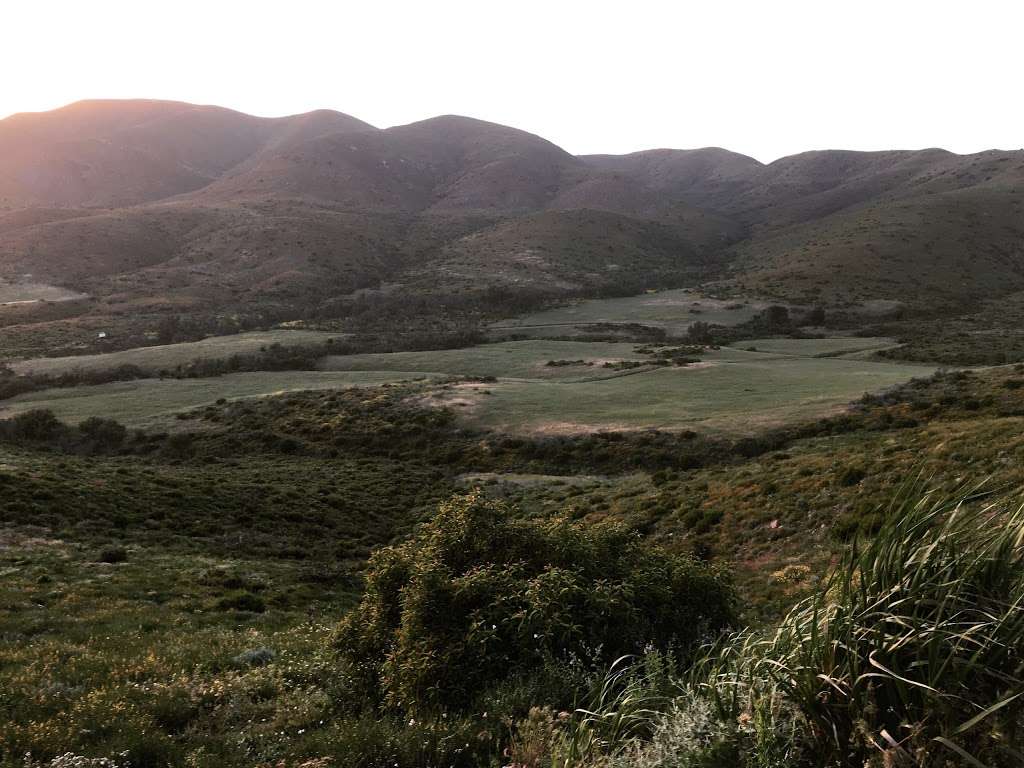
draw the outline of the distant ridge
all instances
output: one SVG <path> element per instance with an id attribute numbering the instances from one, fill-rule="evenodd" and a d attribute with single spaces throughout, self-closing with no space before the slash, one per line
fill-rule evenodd
<path id="1" fill-rule="evenodd" d="M 419 293 L 491 286 L 557 292 L 679 280 L 684 276 L 723 280 L 734 290 L 804 302 L 842 302 L 879 298 L 950 304 L 1024 289 L 1024 152 L 990 151 L 962 157 L 939 149 L 877 152 L 813 151 L 765 163 L 723 148 L 657 149 L 622 155 L 573 156 L 542 137 L 505 126 L 451 114 L 382 130 L 347 114 L 325 110 L 279 118 L 254 117 L 220 107 L 147 100 L 87 100 L 48 112 L 18 114 L 0 121 L 0 279 L 29 274 L 94 295 L 128 303 L 222 306 L 264 300 L 304 303 L 328 300 L 384 281 Z"/>

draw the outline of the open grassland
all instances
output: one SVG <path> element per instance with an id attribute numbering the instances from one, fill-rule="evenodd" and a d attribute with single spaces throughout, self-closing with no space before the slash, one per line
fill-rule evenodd
<path id="1" fill-rule="evenodd" d="M 91 417 L 115 418 L 128 427 L 165 428 L 174 424 L 176 414 L 224 399 L 230 400 L 265 396 L 294 391 L 333 389 L 378 385 L 402 380 L 426 378 L 423 373 L 382 371 L 354 372 L 289 371 L 285 372 L 247 372 L 202 379 L 149 379 L 61 389 L 49 389 L 20 396 L 3 402 L 0 406 L 0 418 L 6 418 L 34 409 L 49 409 L 62 421 L 77 424 Z"/>
<path id="2" fill-rule="evenodd" d="M 750 320 L 765 307 L 764 303 L 735 300 L 724 301 L 706 297 L 687 289 L 676 289 L 620 298 L 585 300 L 567 306 L 539 312 L 495 324 L 492 329 L 507 332 L 553 335 L 572 335 L 589 330 L 587 326 L 609 323 L 634 323 L 662 328 L 674 335 L 683 334 L 692 323 L 699 321 L 728 326 L 736 325 Z"/>
<path id="3" fill-rule="evenodd" d="M 601 429 L 664 428 L 699 428 L 732 433 L 748 433 L 764 427 L 821 416 L 863 395 L 932 372 L 923 366 L 821 357 L 886 345 L 886 339 L 764 340 L 754 353 L 743 348 L 724 348 L 700 353 L 701 362 L 683 368 L 650 366 L 624 371 L 603 368 L 604 362 L 618 360 L 650 360 L 635 344 L 536 340 L 500 343 L 464 349 L 425 352 L 338 356 L 326 358 L 323 366 L 332 370 L 418 372 L 496 378 L 496 382 L 450 385 L 436 394 L 433 403 L 453 406 L 469 422 L 501 431 L 563 433 Z M 547 366 L 549 361 L 583 361 L 573 365 Z"/>
<path id="4" fill-rule="evenodd" d="M 576 380 L 605 377 L 614 373 L 601 367 L 605 361 L 644 359 L 635 351 L 639 345 L 632 343 L 529 340 L 491 344 L 460 349 L 333 356 L 326 357 L 321 364 L 322 370 L 367 371 L 421 371 L 459 376 L 534 379 Z M 583 361 L 580 365 L 547 366 L 548 361 Z"/>
<path id="5" fill-rule="evenodd" d="M 212 337 L 198 341 L 138 348 L 101 354 L 31 359 L 14 362 L 10 367 L 19 374 L 57 375 L 73 371 L 95 371 L 116 368 L 123 365 L 133 365 L 148 371 L 170 370 L 197 360 L 221 359 L 232 355 L 254 353 L 273 344 L 315 346 L 340 335 L 318 331 L 281 329 Z"/>
<path id="6" fill-rule="evenodd" d="M 468 421 L 488 428 L 516 433 L 568 433 L 607 429 L 657 428 L 662 429 L 688 428 L 743 435 L 794 421 L 815 418 L 837 410 L 867 392 L 878 391 L 932 371 L 925 367 L 828 358 L 761 357 L 756 353 L 747 353 L 747 359 L 714 359 L 688 367 L 647 370 L 608 379 L 572 383 L 501 381 L 495 384 L 451 385 L 437 394 L 436 403 L 454 405 Z"/>
<path id="7" fill-rule="evenodd" d="M 34 282 L 10 282 L 0 279 L 0 305 L 48 301 L 67 301 L 82 298 L 84 295 L 56 286 Z"/>
<path id="8" fill-rule="evenodd" d="M 838 337 L 834 338 L 809 338 L 805 339 L 779 338 L 752 339 L 734 343 L 733 347 L 743 350 L 806 357 L 826 357 L 845 356 L 863 353 L 872 353 L 885 349 L 890 349 L 899 345 L 894 339 L 878 337 Z"/>

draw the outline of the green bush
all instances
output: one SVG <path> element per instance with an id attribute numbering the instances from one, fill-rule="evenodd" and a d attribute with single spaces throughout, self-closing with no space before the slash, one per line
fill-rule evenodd
<path id="1" fill-rule="evenodd" d="M 406 543 L 377 551 L 369 562 L 364 600 L 341 624 L 336 644 L 347 661 L 364 672 L 366 681 L 390 706 L 410 709 L 443 703 L 457 707 L 513 674 L 527 673 L 549 658 L 602 656 L 606 659 L 639 652 L 648 646 L 685 648 L 731 623 L 734 596 L 723 576 L 686 556 L 669 554 L 648 546 L 633 532 L 615 523 L 586 527 L 563 519 L 524 522 L 512 509 L 477 492 L 442 504 L 436 517 Z"/>
<path id="2" fill-rule="evenodd" d="M 127 428 L 115 420 L 98 417 L 92 417 L 82 422 L 78 428 L 83 435 L 93 442 L 94 446 L 99 449 L 115 449 L 123 444 L 127 435 Z"/>
<path id="3" fill-rule="evenodd" d="M 240 592 L 220 598 L 217 603 L 217 609 L 227 611 L 238 611 L 254 613 L 263 613 L 266 609 L 266 603 L 260 596 L 247 592 Z"/>

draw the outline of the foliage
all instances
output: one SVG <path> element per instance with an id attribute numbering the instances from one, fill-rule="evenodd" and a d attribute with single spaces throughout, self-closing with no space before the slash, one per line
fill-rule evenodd
<path id="1" fill-rule="evenodd" d="M 1024 510 L 1009 502 L 981 504 L 979 496 L 968 494 L 951 500 L 913 499 L 908 495 L 896 501 L 896 509 L 874 539 L 851 550 L 826 586 L 794 608 L 775 632 L 764 635 L 742 633 L 717 648 L 693 673 L 694 689 L 714 703 L 724 722 L 731 723 L 754 711 L 772 712 L 762 727 L 776 736 L 783 732 L 776 715 L 789 709 L 803 722 L 797 747 L 809 765 L 1019 765 L 1020 718 L 1024 711 L 1024 676 L 1018 650 L 1024 645 Z"/>
<path id="2" fill-rule="evenodd" d="M 646 548 L 632 531 L 614 524 L 585 527 L 561 519 L 539 522 L 519 520 L 507 506 L 474 493 L 442 504 L 435 518 L 406 543 L 381 550 L 370 559 L 364 601 L 340 626 L 337 644 L 344 658 L 363 669 L 389 706 L 413 710 L 439 704 L 462 706 L 483 690 L 513 674 L 525 672 L 548 657 L 581 656 L 598 650 L 609 657 L 642 650 L 646 645 L 688 647 L 709 633 L 725 627 L 733 617 L 731 589 L 719 574 L 686 557 Z"/>

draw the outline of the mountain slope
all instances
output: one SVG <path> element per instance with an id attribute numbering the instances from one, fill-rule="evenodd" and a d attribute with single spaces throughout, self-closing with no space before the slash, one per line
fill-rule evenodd
<path id="1" fill-rule="evenodd" d="M 19 114 L 0 122 L 0 208 L 85 206 L 116 207 L 148 202 L 200 189 L 258 153 L 287 146 L 324 133 L 372 129 L 368 125 L 346 115 L 326 112 L 279 119 L 257 118 L 222 108 L 153 101 L 86 101 L 50 112 Z"/>
<path id="2" fill-rule="evenodd" d="M 872 152 L 817 151 L 765 163 L 719 148 L 575 157 L 541 137 L 506 126 L 450 115 L 381 130 L 340 112 L 322 111 L 282 118 L 257 118 L 217 107 L 155 101 L 91 101 L 46 113 L 16 115 L 0 122 L 0 279 L 41 279 L 91 295 L 120 307 L 165 305 L 245 310 L 267 300 L 307 309 L 383 282 L 402 290 L 435 295 L 492 285 L 555 294 L 727 278 L 727 288 L 795 301 L 839 302 L 894 298 L 931 310 L 1024 289 L 1024 218 L 1024 152 L 987 152 L 963 157 L 939 150 Z"/>

